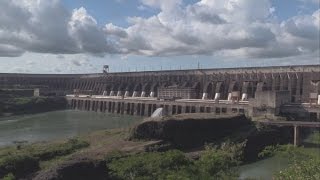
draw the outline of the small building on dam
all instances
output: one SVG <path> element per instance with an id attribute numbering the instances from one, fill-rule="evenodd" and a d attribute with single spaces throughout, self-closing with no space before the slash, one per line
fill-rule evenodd
<path id="1" fill-rule="evenodd" d="M 5 89 L 24 90 L 30 94 L 29 90 L 38 89 L 36 94 L 48 96 L 66 96 L 69 103 L 70 108 L 80 110 L 106 112 L 132 115 L 149 116 L 159 107 L 163 107 L 167 114 L 194 113 L 239 114 L 245 114 L 252 117 L 257 116 L 271 117 L 280 115 L 289 117 L 293 119 L 319 121 L 320 117 L 320 65 L 303 65 L 299 66 L 248 67 L 244 68 L 204 69 L 161 71 L 126 72 L 87 74 L 0 74 L 0 89 Z"/>

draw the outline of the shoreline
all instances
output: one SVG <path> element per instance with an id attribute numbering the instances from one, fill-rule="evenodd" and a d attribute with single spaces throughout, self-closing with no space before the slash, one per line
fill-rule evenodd
<path id="1" fill-rule="evenodd" d="M 117 171 L 125 168 L 113 161 L 107 163 L 105 157 L 120 151 L 120 157 L 116 156 L 120 160 L 127 162 L 131 159 L 140 158 L 145 159 L 144 156 L 152 158 L 171 156 L 171 152 L 175 156 L 191 158 L 192 164 L 198 162 L 203 156 L 203 154 L 209 153 L 210 156 L 225 152 L 220 150 L 224 144 L 228 144 L 232 147 L 246 139 L 256 131 L 254 123 L 243 118 L 239 117 L 213 117 L 208 114 L 201 114 L 201 116 L 196 114 L 185 114 L 183 115 L 166 117 L 154 120 L 151 119 L 142 121 L 137 126 L 125 128 L 93 131 L 70 139 L 60 139 L 55 141 L 41 142 L 0 148 L 0 169 L 1 167 L 1 158 L 9 156 L 2 152 L 7 148 L 7 151 L 19 155 L 18 157 L 29 158 L 24 153 L 32 149 L 35 154 L 30 157 L 33 163 L 37 164 L 30 172 L 20 174 L 14 171 L 13 175 L 16 177 L 22 177 L 39 178 L 48 176 L 53 178 L 57 175 L 76 175 L 68 170 L 75 168 L 85 172 L 94 172 L 103 176 L 107 177 L 107 167 L 115 165 L 120 167 L 112 170 Z M 273 139 L 270 134 L 275 134 L 281 130 L 271 131 L 268 129 L 261 131 L 262 134 L 256 134 L 246 142 L 246 146 L 251 145 L 248 149 L 242 151 L 250 154 L 254 152 L 260 153 L 268 145 L 265 144 L 257 149 L 249 149 L 254 147 L 252 143 L 256 145 L 257 140 L 261 142 L 261 138 Z M 191 147 L 187 144 L 183 145 L 184 140 L 190 141 L 189 134 L 197 138 L 196 141 L 203 142 L 195 147 Z M 256 163 L 262 160 L 255 157 L 255 161 L 250 161 L 249 157 L 244 156 L 241 165 Z M 202 140 L 201 137 L 215 137 L 220 130 L 222 134 L 210 144 L 206 143 L 207 139 Z M 41 159 L 42 154 L 51 154 L 53 151 L 55 155 L 48 159 Z M 236 122 L 241 124 L 234 124 L 234 130 L 229 126 L 230 122 Z M 206 129 L 213 132 L 213 134 L 207 134 Z M 79 146 L 76 144 L 86 144 L 87 142 L 88 146 Z M 222 131 L 224 126 L 228 131 Z M 65 151 L 64 147 L 72 149 Z M 239 165 L 232 164 L 235 167 L 239 167 Z M 11 163 L 16 161 L 9 161 L 6 163 Z M 124 162 L 123 166 L 129 165 Z M 141 134 L 138 137 L 135 133 Z M 187 135 L 182 133 L 187 131 Z M 26 160 L 21 159 L 22 163 Z M 224 171 L 229 172 L 228 168 Z M 215 127 L 215 130 L 211 129 Z M 228 158 L 228 154 L 225 158 Z"/>

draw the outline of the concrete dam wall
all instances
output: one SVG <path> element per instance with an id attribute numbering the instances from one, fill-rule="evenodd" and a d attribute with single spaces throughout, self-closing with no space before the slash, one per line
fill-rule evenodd
<path id="1" fill-rule="evenodd" d="M 301 112 L 316 113 L 316 119 L 318 110 L 320 90 L 320 65 L 305 65 L 303 66 L 285 66 L 240 68 L 208 69 L 135 72 L 88 74 L 0 74 L 0 89 L 39 89 L 41 95 L 60 95 L 75 94 L 68 97 L 70 106 L 77 109 L 92 110 L 97 106 L 102 109 L 109 108 L 112 113 L 113 106 L 116 112 L 128 112 L 128 114 L 149 114 L 158 107 L 166 107 L 171 113 L 196 112 L 232 112 L 243 113 L 243 111 L 253 114 L 258 114 L 262 111 L 267 111 L 274 114 L 280 114 L 281 108 L 285 104 L 284 113 L 290 113 L 291 109 L 288 105 L 292 105 Z M 161 102 L 161 100 L 166 100 L 166 98 L 174 98 L 167 102 Z M 97 96 L 108 97 L 110 99 L 102 99 Z M 146 104 L 144 98 L 148 98 Z M 100 101 L 105 102 L 100 105 Z M 309 103 L 310 107 L 305 104 Z M 120 101 L 120 105 L 116 104 Z M 254 108 L 246 108 L 249 106 Z"/>

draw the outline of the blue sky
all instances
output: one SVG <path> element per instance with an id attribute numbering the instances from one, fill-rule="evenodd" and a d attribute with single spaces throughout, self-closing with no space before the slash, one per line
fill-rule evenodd
<path id="1" fill-rule="evenodd" d="M 67 8 L 71 10 L 77 8 L 81 7 L 85 7 L 88 11 L 91 14 L 95 17 L 100 24 L 104 24 L 112 22 L 117 25 L 123 26 L 127 26 L 128 24 L 126 20 L 127 18 L 132 16 L 147 17 L 151 16 L 158 12 L 158 10 L 152 9 L 145 10 L 143 11 L 138 8 L 142 3 L 138 0 L 63 0 L 63 2 Z M 298 14 L 309 14 L 320 8 L 319 6 L 312 3 L 307 3 L 302 0 L 272 0 L 272 4 L 277 9 L 275 13 L 280 20 L 284 20 L 289 18 Z M 184 0 L 183 3 L 186 4 L 192 4 L 198 2 L 198 0 Z"/>
<path id="2" fill-rule="evenodd" d="M 112 71 L 158 70 L 165 69 L 185 69 L 196 68 L 199 62 L 202 68 L 212 68 L 279 65 L 304 64 L 320 64 L 319 55 L 319 21 L 320 9 L 318 0 L 193 0 L 41 0 L 3 0 L 0 4 L 0 73 L 92 73 L 101 72 L 103 64 L 109 64 Z"/>

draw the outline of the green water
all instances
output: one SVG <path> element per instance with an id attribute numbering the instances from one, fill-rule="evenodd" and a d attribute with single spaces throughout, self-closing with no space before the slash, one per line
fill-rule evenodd
<path id="1" fill-rule="evenodd" d="M 14 144 L 15 141 L 25 141 L 29 142 L 46 141 L 67 138 L 91 132 L 96 130 L 128 127 L 142 120 L 141 117 L 126 116 L 122 115 L 99 113 L 94 112 L 78 111 L 66 110 L 64 111 L 57 111 L 38 114 L 7 117 L 0 118 L 0 146 L 5 146 Z"/>
<path id="2" fill-rule="evenodd" d="M 64 111 L 57 111 L 31 115 L 7 117 L 0 118 L 0 147 L 14 144 L 15 141 L 21 141 L 34 142 L 68 138 L 98 130 L 105 129 L 121 128 L 128 127 L 143 120 L 141 117 L 127 116 L 122 115 L 101 113 L 81 111 L 66 110 Z M 245 165 L 240 167 L 240 179 L 250 178 L 267 180 L 271 179 L 275 173 L 288 167 L 288 160 L 285 158 L 280 156 L 277 156 Z M 315 149 L 318 150 L 320 155 L 320 149 L 319 147 Z"/>
<path id="3" fill-rule="evenodd" d="M 239 168 L 240 174 L 240 179 L 242 180 L 250 178 L 252 179 L 267 180 L 271 180 L 274 174 L 278 172 L 287 168 L 289 164 L 289 162 L 286 158 L 278 156 L 275 156 L 270 158 L 258 161 L 250 164 L 244 165 Z"/>
<path id="4" fill-rule="evenodd" d="M 277 155 L 272 157 L 245 165 L 240 166 L 239 170 L 240 174 L 240 178 L 238 178 L 242 180 L 249 179 L 268 180 L 272 180 L 275 174 L 279 172 L 288 168 L 290 162 L 287 157 L 281 156 L 282 155 Z M 304 151 L 309 153 L 312 154 L 318 155 L 318 153 L 320 157 L 320 147 L 319 146 L 317 147 L 309 148 L 309 147 L 304 149 Z"/>

